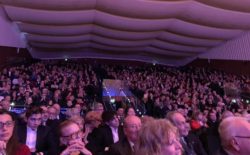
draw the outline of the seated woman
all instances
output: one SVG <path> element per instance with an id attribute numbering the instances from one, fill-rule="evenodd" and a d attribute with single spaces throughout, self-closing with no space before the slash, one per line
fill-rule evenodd
<path id="1" fill-rule="evenodd" d="M 160 120 L 152 120 L 145 123 L 142 127 L 139 133 L 139 137 L 138 142 L 135 146 L 135 154 L 138 155 L 181 155 L 182 153 L 182 148 L 180 143 L 179 142 L 177 133 L 177 129 L 167 120 L 163 119 L 158 119 Z"/>
<path id="2" fill-rule="evenodd" d="M 84 141 L 87 145 L 89 138 L 91 138 L 92 134 L 91 136 L 93 130 L 96 128 L 98 128 L 102 121 L 101 114 L 101 113 L 95 111 L 91 111 L 87 113 L 85 119 L 85 124 L 84 124 L 85 126 Z"/>
<path id="3" fill-rule="evenodd" d="M 83 136 L 83 132 L 80 128 L 78 124 L 72 121 L 68 120 L 65 121 L 60 124 L 59 132 L 60 130 L 60 141 L 61 145 L 60 150 L 60 155 L 92 155 L 92 153 L 88 150 L 87 150 L 83 141 L 82 140 Z"/>
<path id="4" fill-rule="evenodd" d="M 0 154 L 9 155 L 31 155 L 29 148 L 25 145 L 24 144 L 20 144 L 18 141 L 16 130 L 16 127 L 14 118 L 11 113 L 5 110 L 1 109 L 0 112 Z"/>

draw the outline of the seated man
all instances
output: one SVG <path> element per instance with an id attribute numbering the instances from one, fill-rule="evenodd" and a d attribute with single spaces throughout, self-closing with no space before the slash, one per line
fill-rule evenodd
<path id="1" fill-rule="evenodd" d="M 227 118 L 226 118 L 220 123 L 219 128 L 219 133 L 221 138 L 221 142 L 223 149 L 217 154 L 220 155 L 250 155 L 250 149 L 249 145 L 250 141 L 250 125 L 245 118 L 239 117 L 229 117 Z"/>
<path id="2" fill-rule="evenodd" d="M 18 126 L 18 133 L 19 141 L 22 143 L 27 145 L 30 149 L 32 153 L 32 154 L 49 155 L 56 154 L 57 152 L 57 146 L 55 142 L 55 138 L 49 127 L 41 125 L 42 121 L 42 109 L 39 107 L 32 107 L 26 111 L 27 124 L 22 125 Z"/>
<path id="3" fill-rule="evenodd" d="M 123 139 L 121 139 L 116 143 L 111 146 L 108 152 L 108 155 L 132 155 L 134 151 L 134 144 L 137 142 L 138 138 L 138 134 L 141 127 L 141 121 L 139 117 L 135 116 L 127 116 L 124 121 L 124 125 L 123 128 L 125 136 Z"/>
<path id="4" fill-rule="evenodd" d="M 60 155 L 92 155 L 92 153 L 85 148 L 85 145 L 82 140 L 83 136 L 83 133 L 78 124 L 72 121 L 68 120 L 66 120 L 60 124 L 60 141 L 62 145 L 61 144 L 60 151 Z"/>
<path id="5" fill-rule="evenodd" d="M 113 111 L 106 111 L 102 113 L 102 116 L 103 124 L 99 126 L 100 127 L 94 129 L 92 133 L 90 134 L 88 138 L 89 142 L 87 145 L 87 148 L 95 155 L 101 155 L 106 154 L 106 151 L 108 151 L 110 146 L 115 143 L 117 142 L 124 137 L 124 134 L 122 128 L 120 128 L 119 123 L 118 117 L 117 117 L 115 112 Z"/>
<path id="6" fill-rule="evenodd" d="M 189 132 L 189 128 L 187 127 L 187 123 L 185 118 L 181 113 L 174 111 L 173 112 L 169 112 L 167 115 L 167 117 L 174 126 L 178 129 L 180 137 L 180 141 L 183 149 L 183 155 L 207 155 L 202 144 L 197 136 Z"/>

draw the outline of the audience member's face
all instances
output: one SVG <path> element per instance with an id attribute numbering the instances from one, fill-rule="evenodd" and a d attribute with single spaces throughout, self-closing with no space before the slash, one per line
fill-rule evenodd
<path id="1" fill-rule="evenodd" d="M 54 104 L 53 106 L 56 110 L 57 115 L 61 114 L 60 113 L 60 110 L 61 108 L 59 104 Z"/>
<path id="2" fill-rule="evenodd" d="M 49 119 L 53 119 L 51 120 L 56 119 L 57 115 L 57 112 L 55 108 L 49 108 L 48 111 Z"/>
<path id="3" fill-rule="evenodd" d="M 0 132 L 0 141 L 2 141 L 9 142 L 7 141 L 11 138 L 13 131 L 14 127 L 14 123 L 10 115 L 5 114 L 1 114 L 3 115 L 0 115 L 0 125 L 1 123 Z"/>
<path id="4" fill-rule="evenodd" d="M 133 108 L 129 108 L 127 114 L 127 116 L 135 116 L 135 112 Z"/>
<path id="5" fill-rule="evenodd" d="M 209 118 L 213 121 L 216 121 L 217 117 L 216 118 L 216 113 L 213 112 L 209 114 Z"/>
<path id="6" fill-rule="evenodd" d="M 10 108 L 10 102 L 3 100 L 1 106 L 2 104 L 3 109 L 7 110 L 8 112 Z"/>
<path id="7" fill-rule="evenodd" d="M 45 107 L 43 108 L 41 109 L 43 109 L 42 116 L 42 117 L 45 122 L 48 118 L 49 117 L 48 113 L 48 109 Z"/>
<path id="8" fill-rule="evenodd" d="M 141 121 L 138 117 L 134 116 L 130 116 L 126 118 L 125 121 L 124 132 L 127 138 L 131 141 L 135 143 L 137 141 L 138 137 L 138 133 L 141 127 Z"/>
<path id="9" fill-rule="evenodd" d="M 40 124 L 41 126 L 42 118 L 42 114 L 34 114 L 30 116 L 27 120 L 27 124 L 31 129 L 36 130 L 37 129 Z"/>
<path id="10" fill-rule="evenodd" d="M 236 140 L 238 144 L 240 150 L 238 151 L 240 151 L 242 155 L 249 155 L 250 153 L 250 149 L 249 145 L 250 141 L 250 124 L 247 122 L 243 122 L 245 123 L 239 124 L 242 126 L 239 131 L 236 132 L 238 133 L 235 137 Z"/>
<path id="11" fill-rule="evenodd" d="M 95 112 L 96 111 L 100 113 L 103 113 L 104 109 L 105 108 L 101 105 L 99 105 L 95 108 Z"/>
<path id="12" fill-rule="evenodd" d="M 119 124 L 119 121 L 117 116 L 115 115 L 113 119 L 108 122 L 109 126 L 116 128 L 118 128 Z"/>
<path id="13" fill-rule="evenodd" d="M 11 98 L 10 96 L 6 96 L 5 99 L 6 101 L 10 102 Z"/>
<path id="14" fill-rule="evenodd" d="M 80 104 L 76 104 L 75 107 L 76 108 L 80 110 L 81 110 L 81 105 Z"/>
<path id="15" fill-rule="evenodd" d="M 71 141 L 80 140 L 82 139 L 83 135 L 83 134 L 78 125 L 74 123 L 71 124 L 65 127 L 61 130 L 61 134 L 60 139 L 61 143 L 65 145 L 69 145 Z"/>
<path id="16" fill-rule="evenodd" d="M 182 153 L 182 147 L 179 141 L 176 136 L 172 131 L 170 134 L 169 140 L 169 144 L 164 144 L 166 145 L 162 146 L 162 155 L 181 155 Z"/>
<path id="17" fill-rule="evenodd" d="M 121 117 L 125 116 L 124 115 L 124 109 L 123 108 L 119 108 L 117 111 L 117 115 Z"/>
<path id="18" fill-rule="evenodd" d="M 177 113 L 173 115 L 174 119 L 175 125 L 176 126 L 179 132 L 180 136 L 186 136 L 188 135 L 188 131 L 186 123 L 186 120 L 181 114 Z"/>

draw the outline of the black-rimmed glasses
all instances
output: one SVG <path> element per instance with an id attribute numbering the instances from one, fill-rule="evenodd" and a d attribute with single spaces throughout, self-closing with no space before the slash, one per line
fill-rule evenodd
<path id="1" fill-rule="evenodd" d="M 241 138 L 250 139 L 250 136 L 235 136 L 233 137 Z"/>
<path id="2" fill-rule="evenodd" d="M 82 131 L 80 130 L 78 131 L 73 133 L 67 136 L 61 136 L 62 138 L 69 139 L 73 139 L 80 138 L 82 135 Z"/>
<path id="3" fill-rule="evenodd" d="M 0 122 L 0 129 L 1 129 L 5 126 L 9 128 L 9 127 L 13 127 L 14 123 L 14 121 L 6 121 L 8 122 L 3 123 L 5 122 Z"/>

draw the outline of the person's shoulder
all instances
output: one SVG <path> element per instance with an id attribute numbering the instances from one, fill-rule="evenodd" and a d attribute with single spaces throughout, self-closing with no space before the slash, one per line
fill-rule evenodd
<path id="1" fill-rule="evenodd" d="M 108 130 L 111 130 L 111 128 L 106 124 L 102 124 L 104 125 L 101 125 L 97 128 L 95 129 L 99 132 L 106 131 Z"/>
<path id="2" fill-rule="evenodd" d="M 199 137 L 192 132 L 189 132 L 187 136 L 187 138 L 191 139 L 195 139 Z"/>
<path id="3" fill-rule="evenodd" d="M 17 128 L 19 132 L 25 130 L 27 130 L 27 124 L 19 124 L 18 123 Z"/>
<path id="4" fill-rule="evenodd" d="M 38 130 L 42 131 L 42 132 L 46 133 L 51 131 L 51 128 L 48 126 L 44 126 L 40 125 L 38 128 Z"/>
<path id="5" fill-rule="evenodd" d="M 215 152 L 215 155 L 228 155 L 224 149 L 222 148 L 219 149 L 219 150 Z"/>

